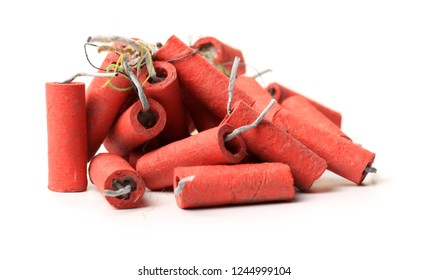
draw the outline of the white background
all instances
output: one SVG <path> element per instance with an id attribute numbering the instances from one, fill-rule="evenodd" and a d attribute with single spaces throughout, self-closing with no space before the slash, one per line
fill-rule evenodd
<path id="1" fill-rule="evenodd" d="M 264 279 L 428 279 L 428 164 L 427 132 L 429 81 L 429 10 L 423 1 L 142 1 L 88 1 L 84 2 L 8 1 L 1 9 L 1 131 L 2 183 L 0 246 L 0 279 L 157 279 L 137 275 L 138 268 L 162 266 L 168 268 L 192 266 L 229 269 L 234 266 L 290 266 L 293 273 L 289 277 L 271 276 Z M 344 132 L 377 154 L 375 165 L 380 173 L 367 178 L 365 186 L 356 186 L 332 174 L 327 174 L 316 183 L 313 193 L 297 195 L 295 202 L 289 203 L 185 211 L 178 208 L 171 193 L 146 193 L 144 208 L 122 211 L 114 210 L 91 185 L 86 193 L 62 194 L 47 191 L 47 152 L 44 83 L 62 80 L 79 71 L 91 71 L 82 52 L 87 36 L 95 34 L 115 34 L 140 38 L 150 42 L 165 42 L 173 33 L 185 41 L 207 35 L 215 37 L 243 51 L 247 63 L 261 70 L 269 67 L 273 72 L 264 76 L 264 82 L 277 81 L 342 112 Z M 222 276 L 211 279 L 249 279 L 253 277 Z"/>

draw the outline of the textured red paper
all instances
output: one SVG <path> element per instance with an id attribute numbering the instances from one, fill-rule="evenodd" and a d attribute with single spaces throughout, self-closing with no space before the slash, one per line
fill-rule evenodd
<path id="1" fill-rule="evenodd" d="M 295 114 L 283 108 L 275 114 L 274 124 L 286 130 L 295 138 L 313 151 L 325 160 L 328 164 L 328 169 L 337 174 L 357 184 L 361 184 L 367 174 L 365 168 L 371 166 L 375 158 L 375 154 L 355 144 L 349 140 L 336 134 L 330 132 L 319 128 L 304 120 Z"/>
<path id="2" fill-rule="evenodd" d="M 149 112 L 153 114 L 156 118 L 156 122 L 152 127 L 146 128 L 143 124 L 139 122 L 138 117 L 142 109 L 142 105 L 140 101 L 138 101 L 124 112 L 125 113 L 121 114 L 109 133 L 104 142 L 104 146 L 109 152 L 114 153 L 123 157 L 127 157 L 131 151 L 151 139 L 157 136 L 164 129 L 166 122 L 166 113 L 162 105 L 152 99 L 148 99 L 150 105 Z"/>
<path id="3" fill-rule="evenodd" d="M 174 185 L 177 205 L 181 208 L 191 208 L 226 205 L 237 204 L 248 204 L 275 201 L 289 201 L 293 199 L 295 195 L 295 191 L 293 183 L 293 178 L 290 169 L 286 164 L 278 163 L 262 163 L 260 164 L 246 164 L 226 166 L 225 165 L 205 166 L 183 167 L 176 168 L 174 174 Z M 177 195 L 177 185 L 180 180 L 190 176 L 196 176 L 193 180 L 185 183 L 183 188 Z"/>
<path id="4" fill-rule="evenodd" d="M 86 162 L 87 164 L 87 142 L 85 95 L 85 83 L 69 83 L 65 84 L 53 83 L 46 83 L 45 87 L 46 91 L 47 126 L 48 136 L 48 165 L 49 169 L 48 180 L 48 188 L 53 191 L 60 192 L 74 192 L 85 191 L 87 187 Z"/>
<path id="5" fill-rule="evenodd" d="M 352 140 L 348 136 L 343 133 L 340 128 L 322 113 L 305 98 L 299 95 L 295 95 L 287 98 L 281 103 L 282 106 L 292 112 L 313 124 L 313 125 L 336 134 L 349 140 Z"/>

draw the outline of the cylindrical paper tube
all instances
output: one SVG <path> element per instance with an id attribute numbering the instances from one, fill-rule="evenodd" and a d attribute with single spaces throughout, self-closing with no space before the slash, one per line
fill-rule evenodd
<path id="1" fill-rule="evenodd" d="M 293 199 L 295 195 L 295 191 L 293 183 L 293 178 L 290 169 L 286 164 L 278 163 L 263 163 L 259 164 L 246 164 L 226 166 L 225 165 L 182 167 L 176 168 L 174 174 L 174 186 L 177 205 L 181 208 L 191 208 L 226 205 L 237 204 L 248 204 L 275 201 L 289 201 Z M 178 183 L 185 178 L 190 178 L 184 180 L 183 184 Z"/>
<path id="2" fill-rule="evenodd" d="M 367 168 L 371 167 L 375 157 L 375 154 L 357 145 L 345 138 L 319 128 L 304 120 L 295 114 L 284 108 L 275 114 L 274 124 L 279 127 L 287 130 L 293 137 L 312 150 L 321 157 L 328 163 L 328 169 L 337 174 L 357 184 L 361 184 L 367 174 Z"/>
<path id="3" fill-rule="evenodd" d="M 87 157 L 87 141 L 85 95 L 85 84 L 74 82 L 65 84 L 55 83 L 46 83 L 45 87 L 46 93 L 47 126 L 48 136 L 48 166 L 49 170 L 48 179 L 48 188 L 53 191 L 60 192 L 74 192 L 85 191 L 87 188 L 87 175 L 86 171 Z"/>
<path id="4" fill-rule="evenodd" d="M 159 103 L 152 99 L 148 99 L 150 106 L 148 113 L 142 113 L 142 105 L 140 101 L 138 101 L 124 112 L 115 123 L 105 140 L 104 143 L 105 148 L 110 152 L 118 155 L 122 157 L 127 157 L 131 151 L 151 139 L 157 136 L 164 129 L 166 122 L 166 114 L 164 108 Z"/>
<path id="5" fill-rule="evenodd" d="M 173 185 L 172 181 L 174 168 L 186 166 L 222 164 L 232 164 L 240 162 L 246 154 L 246 148 L 243 140 L 239 135 L 230 141 L 224 142 L 224 138 L 234 130 L 228 124 L 211 129 L 207 130 L 179 141 L 174 142 L 142 156 L 137 162 L 136 166 L 137 170 L 144 180 L 148 188 L 152 190 L 158 190 Z"/>
<path id="6" fill-rule="evenodd" d="M 124 159 L 117 155 L 106 153 L 101 153 L 94 157 L 91 162 L 89 168 L 89 173 L 91 181 L 104 196 L 106 190 L 115 191 L 128 186 L 132 187 L 129 193 L 117 196 L 105 196 L 107 201 L 116 208 L 121 209 L 134 208 L 139 206 L 145 191 L 145 187 L 144 182 L 138 174 Z"/>

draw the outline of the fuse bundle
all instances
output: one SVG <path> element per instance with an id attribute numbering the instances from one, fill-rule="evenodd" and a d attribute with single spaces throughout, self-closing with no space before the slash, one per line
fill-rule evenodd
<path id="1" fill-rule="evenodd" d="M 111 205 L 118 209 L 139 207 L 146 188 L 154 191 L 173 186 L 177 204 L 181 208 L 193 208 L 292 200 L 295 196 L 295 187 L 302 191 L 308 191 L 327 169 L 359 185 L 363 182 L 367 174 L 377 170 L 372 166 L 375 154 L 354 143 L 341 129 L 341 114 L 305 96 L 274 82 L 264 89 L 253 77 L 245 76 L 246 68 L 242 52 L 212 37 L 201 38 L 190 47 L 173 35 L 163 44 L 152 45 L 141 40 L 116 36 L 95 36 L 89 38 L 84 48 L 93 47 L 107 55 L 100 67 L 93 66 L 99 71 L 93 74 L 80 73 L 65 81 L 56 83 L 46 83 L 46 95 L 48 134 L 49 189 L 60 192 L 86 191 L 87 185 L 87 162 L 89 162 L 89 178 Z M 85 84 L 72 81 L 81 74 L 95 76 L 85 92 Z M 109 153 L 96 154 L 102 144 Z"/>

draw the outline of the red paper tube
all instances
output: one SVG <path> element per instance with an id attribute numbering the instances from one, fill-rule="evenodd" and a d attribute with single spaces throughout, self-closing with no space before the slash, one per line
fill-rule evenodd
<path id="1" fill-rule="evenodd" d="M 91 182 L 95 185 L 100 192 L 104 194 L 107 201 L 116 208 L 121 209 L 135 208 L 139 206 L 145 191 L 145 187 L 144 182 L 138 174 L 124 159 L 117 155 L 106 153 L 101 153 L 94 157 L 91 162 L 89 168 L 89 174 Z M 130 191 L 125 194 L 114 196 L 107 196 L 105 191 L 112 192 L 117 192 L 128 187 Z"/>
<path id="2" fill-rule="evenodd" d="M 185 108 L 182 99 L 181 89 L 179 83 L 175 67 L 170 63 L 162 61 L 158 61 L 154 63 L 154 68 L 157 74 L 162 80 L 158 82 L 155 82 L 150 79 L 145 83 L 143 88 L 144 92 L 148 98 L 151 98 L 159 102 L 164 108 L 166 112 L 167 120 L 164 130 L 159 135 L 160 142 L 165 144 L 185 138 L 189 136 L 188 125 L 187 125 Z M 148 75 L 147 67 L 143 69 L 138 78 L 142 84 L 147 79 Z"/>
<path id="3" fill-rule="evenodd" d="M 108 85 L 104 86 L 108 79 L 103 77 L 95 77 L 92 81 L 88 88 L 86 96 L 87 110 L 88 145 L 88 161 L 93 157 L 103 142 L 125 102 L 133 92 L 130 80 L 120 74 L 117 77 L 111 78 L 111 84 L 118 88 L 131 88 L 124 91 L 115 89 Z M 105 69 L 109 67 L 109 65 L 116 63 L 119 56 L 115 53 L 109 53 L 103 62 L 100 68 Z"/>
<path id="4" fill-rule="evenodd" d="M 333 133 L 317 127 L 293 113 L 284 108 L 275 114 L 274 124 L 288 131 L 293 137 L 312 150 L 321 157 L 328 163 L 328 169 L 337 174 L 357 184 L 361 184 L 370 169 L 375 158 L 375 154 L 357 145 L 345 138 Z"/>
<path id="5" fill-rule="evenodd" d="M 78 192 L 87 190 L 87 175 L 86 171 L 87 157 L 87 142 L 85 95 L 85 84 L 74 82 L 65 84 L 55 83 L 46 83 L 45 86 L 47 118 L 48 146 L 48 188 L 53 191 L 60 192 Z"/>
<path id="6" fill-rule="evenodd" d="M 343 133 L 339 127 L 335 124 L 315 107 L 305 98 L 301 96 L 296 95 L 285 99 L 281 104 L 285 108 L 313 124 L 313 125 L 336 134 L 349 140 L 352 140 L 348 136 Z"/>
<path id="7" fill-rule="evenodd" d="M 172 181 L 174 168 L 186 166 L 222 164 L 232 164 L 240 162 L 246 154 L 246 148 L 242 138 L 238 136 L 229 141 L 224 142 L 224 138 L 234 130 L 230 125 L 224 125 L 208 130 L 176 142 L 171 143 L 156 150 L 143 155 L 136 163 L 137 170 L 144 180 L 148 188 L 152 190 L 158 190 L 173 185 Z"/>
<path id="8" fill-rule="evenodd" d="M 122 157 L 127 157 L 131 151 L 151 139 L 157 136 L 164 129 L 166 122 L 166 113 L 162 105 L 152 99 L 148 99 L 150 106 L 149 111 L 146 113 L 142 112 L 142 103 L 138 101 L 121 115 L 117 120 L 103 143 L 107 151 L 118 155 Z"/>
<path id="9" fill-rule="evenodd" d="M 181 84 L 188 94 L 195 98 L 201 104 L 211 112 L 212 114 L 218 118 L 218 123 L 222 120 L 226 113 L 228 97 L 228 87 L 229 81 L 228 77 L 219 71 L 205 59 L 199 55 L 176 37 L 172 36 L 167 41 L 165 45 L 156 53 L 155 57 L 157 60 L 170 61 L 175 67 Z M 234 90 L 234 103 L 241 100 L 250 105 L 255 101 L 242 90 L 236 87 Z"/>
<path id="10" fill-rule="evenodd" d="M 308 190 L 312 186 L 313 182 L 321 176 L 327 167 L 326 161 L 288 134 L 285 130 L 280 129 L 270 122 L 263 119 L 257 126 L 241 134 L 246 144 L 247 150 L 258 159 L 269 162 L 281 162 L 289 165 L 295 180 L 295 185 L 302 190 Z M 238 102 L 230 115 L 226 116 L 222 123 L 226 123 L 236 128 L 250 124 L 260 115 L 249 106 L 243 102 Z"/>
<path id="11" fill-rule="evenodd" d="M 215 65 L 219 65 L 218 67 L 224 68 L 228 71 L 228 75 L 231 71 L 233 61 L 236 56 L 240 57 L 241 63 L 237 70 L 237 75 L 241 75 L 245 73 L 246 70 L 243 55 L 241 51 L 230 46 L 224 43 L 213 37 L 205 37 L 200 39 L 195 42 L 193 47 L 197 48 L 201 52 L 207 52 L 209 57 L 213 57 L 213 62 Z"/>
<path id="12" fill-rule="evenodd" d="M 276 201 L 292 201 L 295 195 L 294 182 L 290 169 L 286 164 L 278 163 L 262 163 L 260 164 L 246 164 L 227 166 L 223 165 L 205 166 L 181 167 L 175 169 L 174 174 L 174 190 L 177 204 L 181 209 L 238 204 L 249 204 Z M 183 179 L 182 183 L 178 183 Z"/>
<path id="13" fill-rule="evenodd" d="M 267 90 L 274 96 L 281 96 L 280 102 L 289 97 L 298 95 L 303 97 L 307 99 L 308 101 L 328 118 L 336 125 L 341 128 L 341 123 L 342 117 L 340 113 L 333 110 L 315 101 L 308 98 L 277 83 L 270 83 L 272 84 L 268 85 Z"/>

